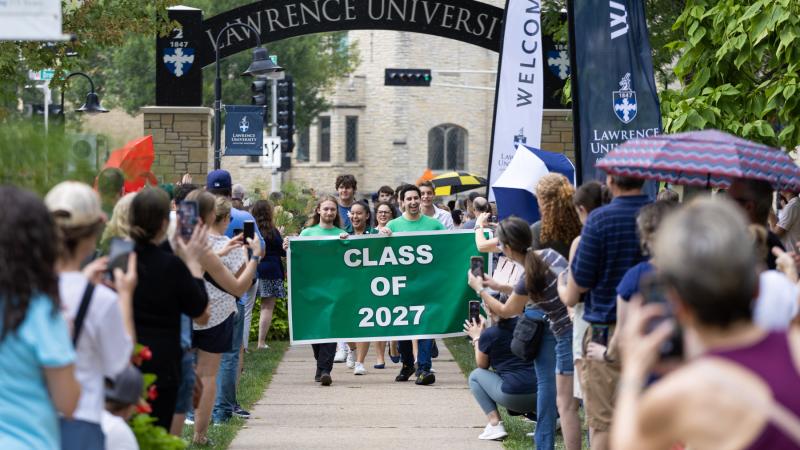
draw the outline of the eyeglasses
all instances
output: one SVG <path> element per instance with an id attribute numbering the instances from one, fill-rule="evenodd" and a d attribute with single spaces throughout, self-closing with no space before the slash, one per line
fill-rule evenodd
<path id="1" fill-rule="evenodd" d="M 391 214 L 391 211 L 387 211 L 383 210 L 384 211 L 379 210 L 375 213 L 380 214 Z"/>

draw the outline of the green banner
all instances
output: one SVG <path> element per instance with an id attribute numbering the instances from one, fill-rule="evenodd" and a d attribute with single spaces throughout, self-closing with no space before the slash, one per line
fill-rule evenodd
<path id="1" fill-rule="evenodd" d="M 290 239 L 288 266 L 290 336 L 292 344 L 346 341 L 398 340 L 463 335 L 463 321 L 468 317 L 468 301 L 480 299 L 465 283 L 471 256 L 484 256 L 485 267 L 489 268 L 489 259 L 477 250 L 472 230 L 449 232 L 431 232 L 397 233 L 392 236 L 357 236 L 344 240 L 333 237 L 300 237 Z"/>

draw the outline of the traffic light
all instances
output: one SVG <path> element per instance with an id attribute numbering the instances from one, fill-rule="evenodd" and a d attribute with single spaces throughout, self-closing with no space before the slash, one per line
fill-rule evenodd
<path id="1" fill-rule="evenodd" d="M 286 75 L 284 79 L 277 81 L 277 132 L 278 136 L 281 140 L 281 153 L 291 153 L 294 147 L 294 120 L 295 116 L 294 109 L 294 84 L 291 76 Z"/>
<path id="2" fill-rule="evenodd" d="M 252 97 L 251 98 L 251 105 L 263 106 L 267 106 L 268 97 L 267 93 L 268 87 L 268 80 L 264 79 L 257 78 L 251 84 Z"/>
<path id="3" fill-rule="evenodd" d="M 399 69 L 387 68 L 385 71 L 385 86 L 430 86 L 432 78 L 430 69 Z"/>
<path id="4" fill-rule="evenodd" d="M 291 166 L 291 154 L 287 153 L 281 153 L 281 164 L 279 168 L 277 170 L 280 172 L 286 172 L 290 170 Z"/>

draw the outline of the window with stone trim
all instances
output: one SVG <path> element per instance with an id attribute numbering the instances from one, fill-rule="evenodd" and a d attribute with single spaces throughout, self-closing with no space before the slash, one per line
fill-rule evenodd
<path id="1" fill-rule="evenodd" d="M 433 170 L 466 170 L 466 160 L 468 135 L 467 130 L 457 125 L 451 124 L 443 124 L 435 127 L 430 130 L 428 136 L 428 167 Z"/>
<path id="2" fill-rule="evenodd" d="M 318 130 L 319 134 L 318 145 L 318 162 L 331 162 L 331 116 L 319 116 L 318 123 Z"/>
<path id="3" fill-rule="evenodd" d="M 309 127 L 301 128 L 297 133 L 298 137 L 297 144 L 296 157 L 297 161 L 306 162 L 310 161 L 310 132 Z"/>
<path id="4" fill-rule="evenodd" d="M 346 116 L 346 127 L 345 131 L 346 141 L 346 153 L 345 162 L 357 162 L 358 129 L 358 116 Z"/>

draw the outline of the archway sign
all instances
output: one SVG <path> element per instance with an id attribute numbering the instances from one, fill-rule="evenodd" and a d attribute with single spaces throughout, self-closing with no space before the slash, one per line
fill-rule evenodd
<path id="1" fill-rule="evenodd" d="M 157 39 L 157 71 L 156 98 L 158 106 L 200 106 L 202 102 L 202 67 L 213 64 L 215 59 L 215 40 L 220 30 L 229 23 L 242 22 L 254 26 L 260 33 L 262 44 L 288 38 L 322 32 L 374 29 L 415 32 L 439 36 L 479 46 L 495 52 L 500 52 L 503 28 L 504 9 L 473 0 L 263 0 L 237 8 L 202 21 L 202 10 L 184 7 L 169 8 L 169 18 L 180 23 L 183 27 L 167 37 Z M 255 43 L 250 30 L 244 27 L 231 27 L 221 39 L 220 59 L 253 47 Z"/>

